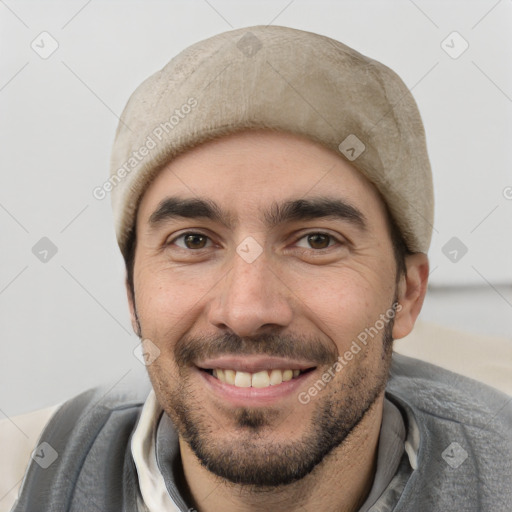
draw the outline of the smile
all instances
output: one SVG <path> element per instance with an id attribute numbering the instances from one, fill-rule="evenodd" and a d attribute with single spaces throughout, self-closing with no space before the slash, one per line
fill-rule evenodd
<path id="1" fill-rule="evenodd" d="M 241 356 L 235 355 L 225 355 L 218 357 L 198 362 L 195 366 L 207 393 L 229 403 L 234 406 L 264 406 L 271 405 L 282 399 L 296 395 L 309 379 L 314 375 L 317 368 L 313 363 L 302 360 L 260 355 Z"/>
<path id="2" fill-rule="evenodd" d="M 257 388 L 263 388 L 271 386 L 275 386 L 291 380 L 298 377 L 302 374 L 310 370 L 288 369 L 274 369 L 264 370 L 253 373 L 242 371 L 238 371 L 231 369 L 219 369 L 207 370 L 209 373 L 220 381 L 237 387 L 246 388 L 250 387 Z"/>

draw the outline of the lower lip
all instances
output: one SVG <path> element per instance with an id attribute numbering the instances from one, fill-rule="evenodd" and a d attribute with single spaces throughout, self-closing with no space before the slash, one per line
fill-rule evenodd
<path id="1" fill-rule="evenodd" d="M 302 374 L 295 378 L 277 385 L 262 388 L 246 387 L 239 387 L 222 382 L 205 371 L 197 370 L 207 389 L 222 399 L 229 402 L 234 406 L 243 407 L 252 406 L 266 406 L 271 405 L 282 399 L 292 396 L 298 396 L 299 389 L 304 386 L 305 381 L 315 372 L 312 371 Z"/>

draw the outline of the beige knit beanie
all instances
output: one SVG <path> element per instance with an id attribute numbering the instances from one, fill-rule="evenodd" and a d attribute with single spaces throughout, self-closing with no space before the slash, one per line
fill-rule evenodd
<path id="1" fill-rule="evenodd" d="M 427 253 L 430 244 L 433 221 L 433 186 L 422 121 L 414 99 L 402 80 L 389 68 L 328 37 L 282 26 L 255 26 L 222 33 L 190 46 L 175 57 L 162 69 L 143 82 L 131 96 L 122 114 L 113 146 L 110 177 L 102 189 L 111 192 L 116 234 L 121 253 L 126 256 L 127 242 L 134 225 L 137 208 L 145 189 L 158 172 L 178 154 L 207 140 L 244 129 L 268 128 L 304 135 L 336 151 L 369 179 L 381 193 L 410 250 Z"/>

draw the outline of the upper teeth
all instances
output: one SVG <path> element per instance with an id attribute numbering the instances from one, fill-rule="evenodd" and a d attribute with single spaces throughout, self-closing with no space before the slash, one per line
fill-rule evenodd
<path id="1" fill-rule="evenodd" d="M 213 376 L 217 378 L 221 381 L 238 387 L 251 387 L 260 388 L 267 387 L 271 385 L 277 385 L 296 377 L 300 374 L 300 370 L 290 370 L 292 369 L 282 370 L 277 369 L 269 370 L 265 370 L 254 373 L 224 369 L 213 369 Z"/>

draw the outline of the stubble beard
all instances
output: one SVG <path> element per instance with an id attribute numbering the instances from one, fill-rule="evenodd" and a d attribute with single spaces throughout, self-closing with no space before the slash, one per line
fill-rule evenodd
<path id="1" fill-rule="evenodd" d="M 218 434 L 220 428 L 209 414 L 201 408 L 201 400 L 184 377 L 169 392 L 169 382 L 165 380 L 165 371 L 157 365 L 149 369 L 151 379 L 161 405 L 174 423 L 179 435 L 188 445 L 202 465 L 215 475 L 229 482 L 257 489 L 272 488 L 288 485 L 305 477 L 336 448 L 340 446 L 357 427 L 382 394 L 387 383 L 392 350 L 392 335 L 393 319 L 384 327 L 382 340 L 375 339 L 371 342 L 382 344 L 381 365 L 374 371 L 370 371 L 355 360 L 340 372 L 349 372 L 349 379 L 334 379 L 310 402 L 315 408 L 308 426 L 300 438 L 289 441 L 277 441 L 272 434 L 283 422 L 290 421 L 276 410 L 256 408 L 238 408 L 230 415 L 234 430 L 232 437 Z M 297 407 L 305 407 L 297 401 Z"/>

